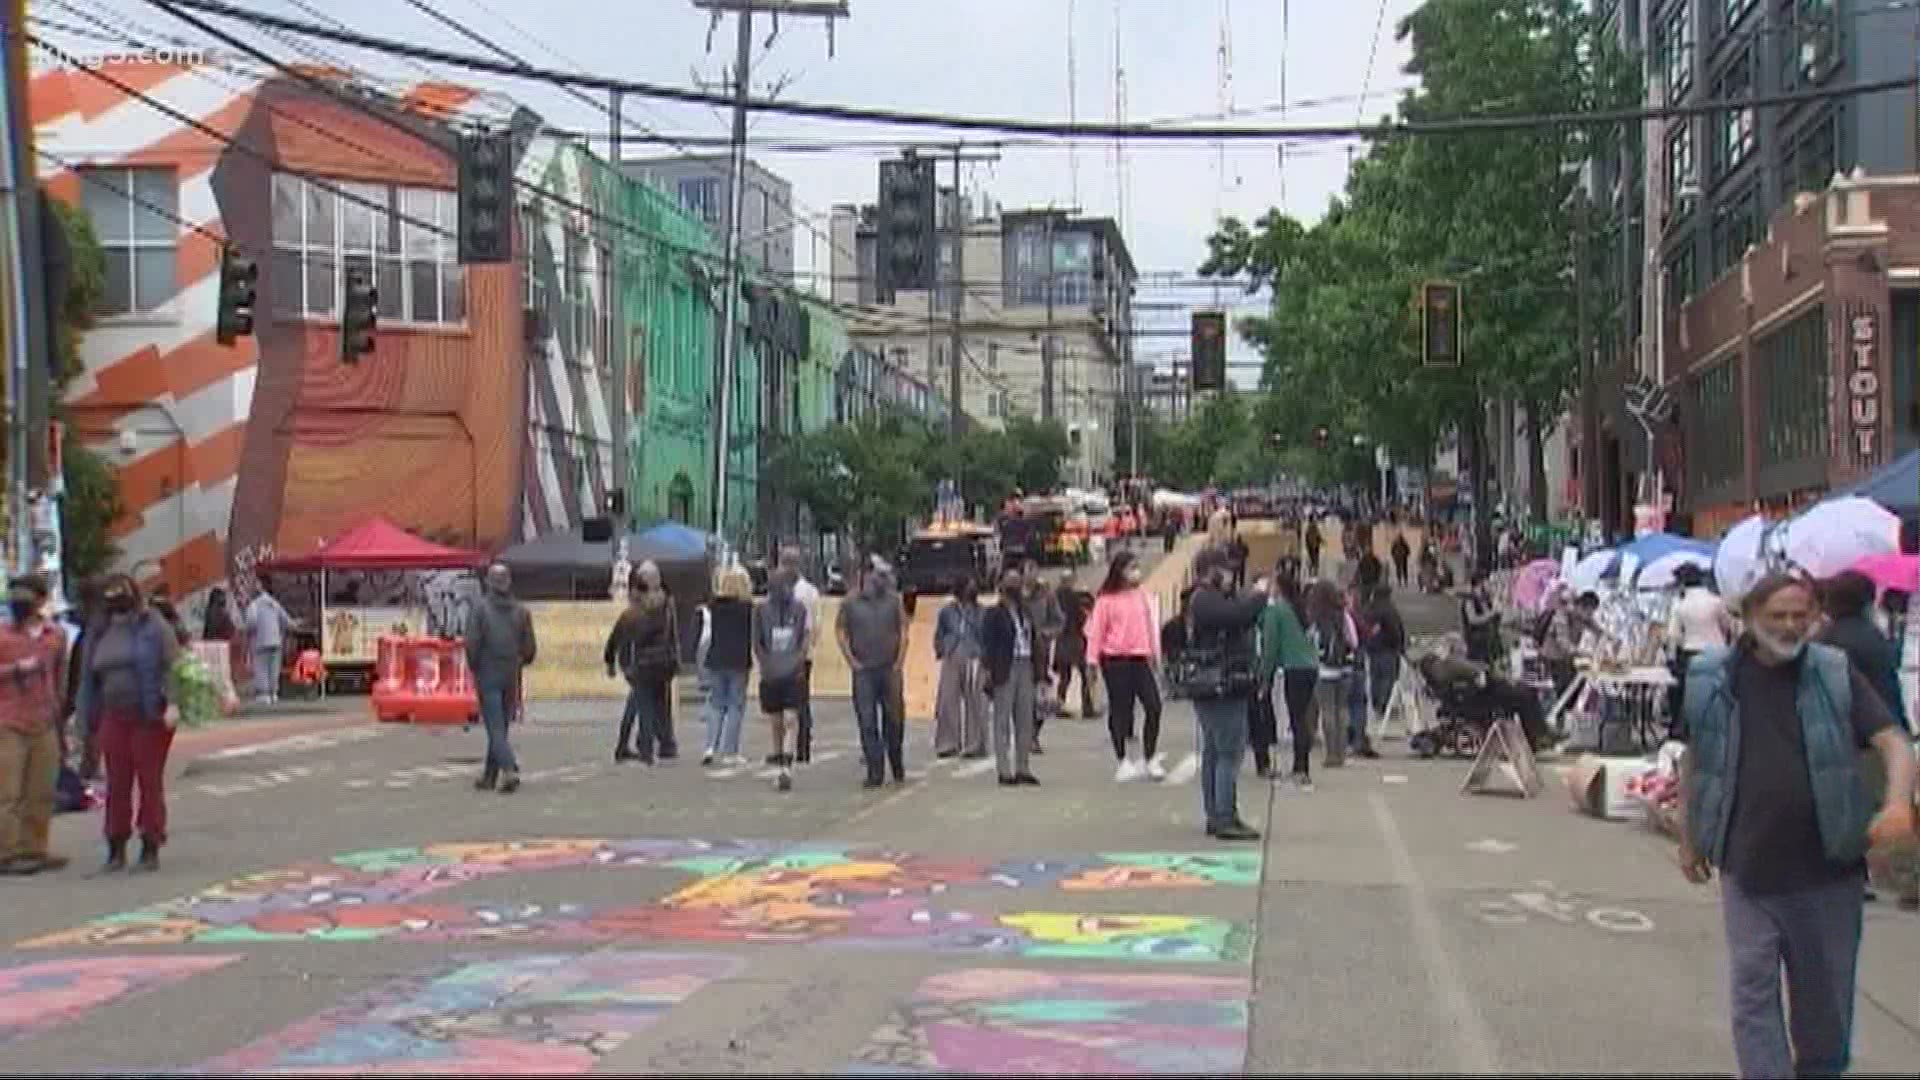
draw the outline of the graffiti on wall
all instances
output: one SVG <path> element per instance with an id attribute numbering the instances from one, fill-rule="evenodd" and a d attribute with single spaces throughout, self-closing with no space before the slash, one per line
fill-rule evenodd
<path id="1" fill-rule="evenodd" d="M 963 895 L 1007 891 L 1136 891 L 1249 885 L 1258 879 L 1259 857 L 1253 852 L 1213 855 L 1113 854 L 1058 860 L 958 860 L 829 845 L 797 846 L 735 841 L 558 839 L 369 850 L 238 879 L 190 896 L 25 942 L 22 947 L 382 940 L 451 941 L 597 942 L 640 939 L 709 943 L 822 943 L 849 947 L 1004 953 L 1029 956 L 1184 961 L 1241 961 L 1251 954 L 1252 929 L 1242 922 L 1199 916 L 1035 912 L 977 913 L 948 903 Z M 695 880 L 659 899 L 642 904 L 596 909 L 574 904 L 457 902 L 441 897 L 446 890 L 520 873 L 591 868 L 677 869 Z"/>
<path id="2" fill-rule="evenodd" d="M 150 956 L 106 956 L 52 960 L 0 967 L 0 1046 L 71 1022 L 95 1008 L 131 995 L 170 985 L 227 965 L 240 957 L 236 955 Z"/>
<path id="3" fill-rule="evenodd" d="M 965 1074 L 1018 1075 L 1236 1074 L 1243 1068 L 1250 983 L 1246 978 L 1096 974 L 973 968 L 931 976 L 857 1054 L 848 1072 L 867 1075 Z"/>
<path id="4" fill-rule="evenodd" d="M 209 1073 L 296 1073 L 304 1075 L 361 1075 L 429 1070 L 440 1075 L 572 1075 L 588 1072 L 602 1059 L 708 983 L 732 977 L 745 965 L 733 957 L 603 952 L 584 955 L 524 955 L 490 959 L 468 958 L 438 975 L 402 979 L 209 1062 L 201 1071 Z"/>

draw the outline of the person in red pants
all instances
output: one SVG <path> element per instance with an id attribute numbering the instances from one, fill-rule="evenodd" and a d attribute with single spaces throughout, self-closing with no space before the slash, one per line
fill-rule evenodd
<path id="1" fill-rule="evenodd" d="M 78 710 L 88 731 L 96 732 L 106 765 L 105 836 L 108 852 L 103 872 L 126 870 L 128 843 L 137 824 L 142 843 L 137 866 L 145 872 L 158 869 L 158 852 L 166 840 L 165 765 L 175 731 L 167 719 L 166 678 L 180 645 L 166 621 L 143 601 L 139 587 L 124 574 L 109 577 L 102 588 L 103 613 L 87 630 L 82 658 Z"/>

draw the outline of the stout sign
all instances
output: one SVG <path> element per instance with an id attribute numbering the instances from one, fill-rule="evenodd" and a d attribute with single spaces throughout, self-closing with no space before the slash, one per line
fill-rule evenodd
<path id="1" fill-rule="evenodd" d="M 1883 382 L 1879 370 L 1881 343 L 1878 310 L 1871 305 L 1857 303 L 1846 305 L 1843 331 L 1847 371 L 1844 388 L 1846 407 L 1844 430 L 1851 444 L 1855 463 L 1863 469 L 1871 469 L 1879 461 Z"/>

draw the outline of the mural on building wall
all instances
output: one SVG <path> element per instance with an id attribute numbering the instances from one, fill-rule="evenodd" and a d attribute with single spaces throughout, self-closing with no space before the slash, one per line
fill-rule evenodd
<path id="1" fill-rule="evenodd" d="M 39 961 L 0 966 L 0 1048 L 15 1040 L 36 1035 L 76 1020 L 93 1009 L 131 995 L 171 985 L 224 966 L 240 958 L 232 953 L 188 956 L 102 956 Z"/>
<path id="2" fill-rule="evenodd" d="M 56 196 L 88 209 L 112 258 L 127 260 L 113 292 L 134 314 L 102 318 L 81 343 L 84 371 L 68 390 L 75 433 L 115 463 L 128 513 L 115 528 L 125 567 L 187 596 L 227 577 L 245 579 L 263 554 L 305 552 L 377 511 L 413 529 L 488 548 L 508 542 L 516 522 L 524 407 L 518 275 L 512 266 L 457 268 L 437 231 L 452 227 L 452 165 L 429 119 L 501 115 L 500 104 L 439 83 L 394 91 L 395 113 L 420 127 L 418 136 L 290 81 L 269 81 L 209 64 L 158 64 L 127 60 L 98 69 L 226 137 L 199 132 L 77 68 L 39 72 L 30 89 L 44 180 Z M 377 350 L 352 367 L 339 362 L 335 318 L 341 261 L 376 264 L 383 310 Z M 213 341 L 221 235 L 261 264 L 256 336 L 225 347 Z M 294 172 L 319 176 L 367 201 L 400 203 L 400 215 L 375 215 L 365 204 L 296 180 Z M 225 145 L 230 139 L 279 166 Z"/>
<path id="3" fill-rule="evenodd" d="M 1244 960 L 1251 954 L 1252 928 L 1233 920 L 1183 915 L 1050 912 L 976 913 L 948 906 L 955 897 L 983 891 L 1127 892 L 1249 886 L 1258 880 L 1258 854 L 1112 854 L 1060 860 L 946 860 L 867 849 L 732 842 L 577 839 L 443 845 L 358 852 L 227 882 L 201 893 L 22 943 L 32 948 L 319 941 L 450 941 L 595 942 L 635 938 L 698 943 L 821 943 L 841 946 L 1055 957 L 1199 962 Z M 696 880 L 657 901 L 620 907 L 441 901 L 434 897 L 447 889 L 517 873 L 599 867 L 679 869 Z"/>
<path id="4" fill-rule="evenodd" d="M 574 1075 L 589 1072 L 602 1059 L 711 982 L 733 977 L 745 964 L 729 956 L 656 954 L 614 951 L 575 955 L 530 955 L 456 960 L 453 969 L 429 976 L 400 979 L 205 1064 L 202 1073 L 297 1073 L 303 1075 L 364 1075 L 430 1071 L 442 1075 Z"/>
<path id="5" fill-rule="evenodd" d="M 968 969 L 931 976 L 857 1054 L 849 1072 L 858 1075 L 1120 1075 L 1153 1074 L 1226 1075 L 1240 1072 L 1244 1064 L 1250 981 L 1244 977 L 1097 974 L 1006 969 Z"/>

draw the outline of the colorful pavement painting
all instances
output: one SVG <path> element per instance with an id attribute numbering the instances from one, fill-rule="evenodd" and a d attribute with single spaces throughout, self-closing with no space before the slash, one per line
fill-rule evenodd
<path id="1" fill-rule="evenodd" d="M 452 971 L 435 976 L 405 979 L 329 1010 L 208 1063 L 198 1072 L 319 1075 L 463 1074 L 476 1075 L 573 1075 L 587 1072 L 606 1056 L 708 983 L 734 976 L 745 964 L 727 956 L 600 952 L 583 955 L 527 955 L 490 959 L 468 958 Z"/>
<path id="2" fill-rule="evenodd" d="M 95 1008 L 127 996 L 177 983 L 240 959 L 237 955 L 151 956 L 107 956 L 43 961 L 0 967 L 0 1047 L 17 1039 L 42 1033 L 74 1020 Z"/>
<path id="3" fill-rule="evenodd" d="M 1243 1069 L 1249 983 L 1246 978 L 1065 973 L 1003 969 L 971 969 L 940 974 L 923 982 L 912 1000 L 860 1050 L 848 1072 L 866 1075 L 974 1074 L 999 1075 L 1231 1074 Z"/>
<path id="4" fill-rule="evenodd" d="M 230 881 L 198 894 L 21 943 L 28 948 L 322 941 L 511 941 L 560 944 L 655 939 L 683 943 L 808 943 L 1049 957 L 1197 962 L 1244 961 L 1251 954 L 1251 929 L 1241 922 L 1198 916 L 1032 912 L 985 914 L 953 909 L 939 902 L 956 891 L 1119 891 L 1251 886 L 1259 879 L 1259 853 L 1108 854 L 1065 860 L 950 860 L 842 846 L 796 846 L 734 841 L 580 839 L 438 845 L 359 852 Z M 674 868 L 696 880 L 654 903 L 595 910 L 573 904 L 471 904 L 434 901 L 434 893 L 506 875 L 593 868 Z"/>

